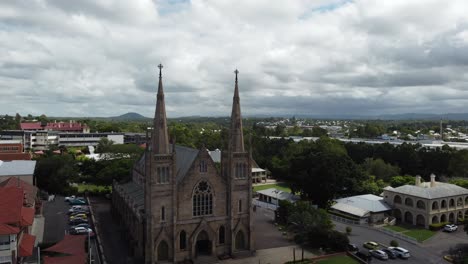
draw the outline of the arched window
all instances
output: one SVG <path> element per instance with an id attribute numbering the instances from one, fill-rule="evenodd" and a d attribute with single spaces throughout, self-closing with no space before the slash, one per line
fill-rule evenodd
<path id="1" fill-rule="evenodd" d="M 165 208 L 166 207 L 162 206 L 161 211 L 161 221 L 165 221 Z"/>
<path id="2" fill-rule="evenodd" d="M 169 167 L 158 167 L 157 170 L 157 183 L 160 184 L 165 184 L 169 183 Z"/>
<path id="3" fill-rule="evenodd" d="M 436 201 L 435 200 L 432 204 L 432 210 L 437 210 L 438 208 L 438 202 Z"/>
<path id="4" fill-rule="evenodd" d="M 446 208 L 447 207 L 447 203 L 446 200 L 442 200 L 441 204 L 441 208 Z"/>
<path id="5" fill-rule="evenodd" d="M 185 231 L 181 231 L 180 235 L 179 239 L 180 237 L 179 245 L 181 250 L 187 249 L 186 248 L 186 233 Z"/>
<path id="6" fill-rule="evenodd" d="M 243 179 L 247 177 L 247 165 L 244 163 L 236 163 L 235 170 L 235 177 L 241 179 Z"/>
<path id="7" fill-rule="evenodd" d="M 200 181 L 194 190 L 193 196 L 192 201 L 193 199 L 193 216 L 197 216 L 210 215 L 213 213 L 213 196 L 211 186 L 205 181 Z"/>
<path id="8" fill-rule="evenodd" d="M 425 204 L 422 200 L 418 200 L 417 203 L 417 208 L 421 209 L 425 209 Z"/>
<path id="9" fill-rule="evenodd" d="M 225 230 L 224 226 L 221 226 L 219 229 L 218 239 L 219 243 L 220 244 L 224 244 L 225 242 Z"/>
<path id="10" fill-rule="evenodd" d="M 449 203 L 449 207 L 454 207 L 455 205 L 455 200 L 454 199 L 450 199 Z"/>
<path id="11" fill-rule="evenodd" d="M 400 196 L 398 195 L 397 194 L 394 198 L 394 203 L 399 204 L 403 203 L 402 202 L 402 200 Z"/>
<path id="12" fill-rule="evenodd" d="M 412 207 L 413 207 L 413 200 L 410 198 L 406 198 L 405 201 L 405 205 Z"/>
<path id="13" fill-rule="evenodd" d="M 240 214 L 242 211 L 242 200 L 239 200 L 238 205 L 238 210 Z"/>

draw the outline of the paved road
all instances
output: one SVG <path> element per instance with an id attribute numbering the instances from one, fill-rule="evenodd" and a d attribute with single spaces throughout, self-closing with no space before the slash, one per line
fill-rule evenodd
<path id="1" fill-rule="evenodd" d="M 411 255 L 412 255 L 410 259 L 406 261 L 401 259 L 389 260 L 389 262 L 402 263 L 429 264 L 427 263 L 436 264 L 446 264 L 447 262 L 442 259 L 444 252 L 448 251 L 449 248 L 461 242 L 467 243 L 468 240 L 460 234 L 461 232 L 449 234 L 440 232 L 424 244 L 417 244 L 417 245 L 409 243 L 368 227 L 352 225 L 352 232 L 349 238 L 350 238 L 351 243 L 357 244 L 360 249 L 363 249 L 362 244 L 367 241 L 373 241 L 388 245 L 391 240 L 397 240 L 400 246 L 409 250 Z M 347 225 L 339 222 L 335 222 L 335 228 L 339 231 L 344 232 Z M 373 258 L 373 263 L 384 262 Z"/>
<path id="2" fill-rule="evenodd" d="M 56 196 L 55 201 L 49 202 L 44 202 L 44 209 L 43 214 L 45 218 L 44 236 L 43 243 L 55 243 L 63 239 L 66 231 L 69 228 L 68 223 L 68 217 L 66 213 L 70 207 L 68 203 L 64 202 L 64 197 Z M 100 264 L 100 261 L 96 254 L 98 252 L 96 242 L 93 238 L 91 241 L 92 247 L 92 254 L 95 255 L 94 260 L 94 264 Z"/>

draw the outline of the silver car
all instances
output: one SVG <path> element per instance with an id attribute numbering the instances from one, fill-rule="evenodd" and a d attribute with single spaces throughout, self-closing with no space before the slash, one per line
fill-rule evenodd
<path id="1" fill-rule="evenodd" d="M 394 250 L 397 256 L 404 259 L 408 259 L 410 256 L 410 255 L 409 251 L 403 248 L 399 247 L 389 247 L 389 249 Z"/>
<path id="2" fill-rule="evenodd" d="M 388 256 L 384 251 L 380 250 L 371 250 L 369 251 L 372 256 L 379 259 L 384 260 L 388 260 Z"/>

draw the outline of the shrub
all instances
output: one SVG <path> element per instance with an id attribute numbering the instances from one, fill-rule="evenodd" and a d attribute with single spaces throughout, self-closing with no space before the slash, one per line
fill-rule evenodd
<path id="1" fill-rule="evenodd" d="M 446 225 L 449 223 L 447 222 L 440 222 L 442 223 L 437 223 L 429 225 L 429 229 L 433 231 L 437 231 L 441 229 Z"/>
<path id="2" fill-rule="evenodd" d="M 394 240 L 391 240 L 390 242 L 390 246 L 394 247 L 398 247 L 399 245 L 398 241 Z"/>
<path id="3" fill-rule="evenodd" d="M 349 235 L 351 234 L 352 230 L 353 229 L 349 226 L 347 226 L 346 229 L 346 234 Z"/>

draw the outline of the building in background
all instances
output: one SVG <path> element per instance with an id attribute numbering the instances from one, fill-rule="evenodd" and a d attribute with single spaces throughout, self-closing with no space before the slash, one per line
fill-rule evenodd
<path id="1" fill-rule="evenodd" d="M 391 215 L 392 207 L 385 201 L 383 197 L 378 196 L 370 194 L 364 194 L 366 195 L 361 195 L 343 198 L 335 200 L 335 204 L 331 206 L 330 211 L 338 213 L 353 218 L 358 219 L 359 222 L 372 224 L 375 223 L 382 223 Z"/>
<path id="2" fill-rule="evenodd" d="M 70 132 L 76 132 L 89 133 L 90 131 L 89 127 L 85 124 L 78 123 L 73 120 L 68 121 L 70 122 L 62 122 L 64 121 L 56 122 L 58 121 L 46 123 L 48 122 L 22 122 L 20 125 L 21 130 L 26 131 L 47 131 Z"/>
<path id="3" fill-rule="evenodd" d="M 18 140 L 0 140 L 0 160 L 4 161 L 21 160 L 31 160 L 32 156 L 31 153 L 24 152 L 23 145 L 22 141 Z"/>
<path id="4" fill-rule="evenodd" d="M 427 228 L 432 224 L 441 223 L 458 223 L 463 219 L 468 217 L 468 190 L 462 187 L 452 184 L 434 181 L 436 176 L 432 173 L 430 182 L 421 182 L 421 176 L 416 176 L 415 185 L 406 185 L 394 188 L 390 187 L 385 187 L 383 193 L 385 201 L 393 207 L 393 215 L 397 220 L 397 222 L 401 222 L 413 225 L 418 225 Z"/>
<path id="5" fill-rule="evenodd" d="M 36 160 L 24 160 L 2 161 L 0 159 L 0 183 L 7 180 L 11 177 L 17 178 L 29 184 L 33 185 L 33 177 L 35 169 L 36 164 Z"/>

